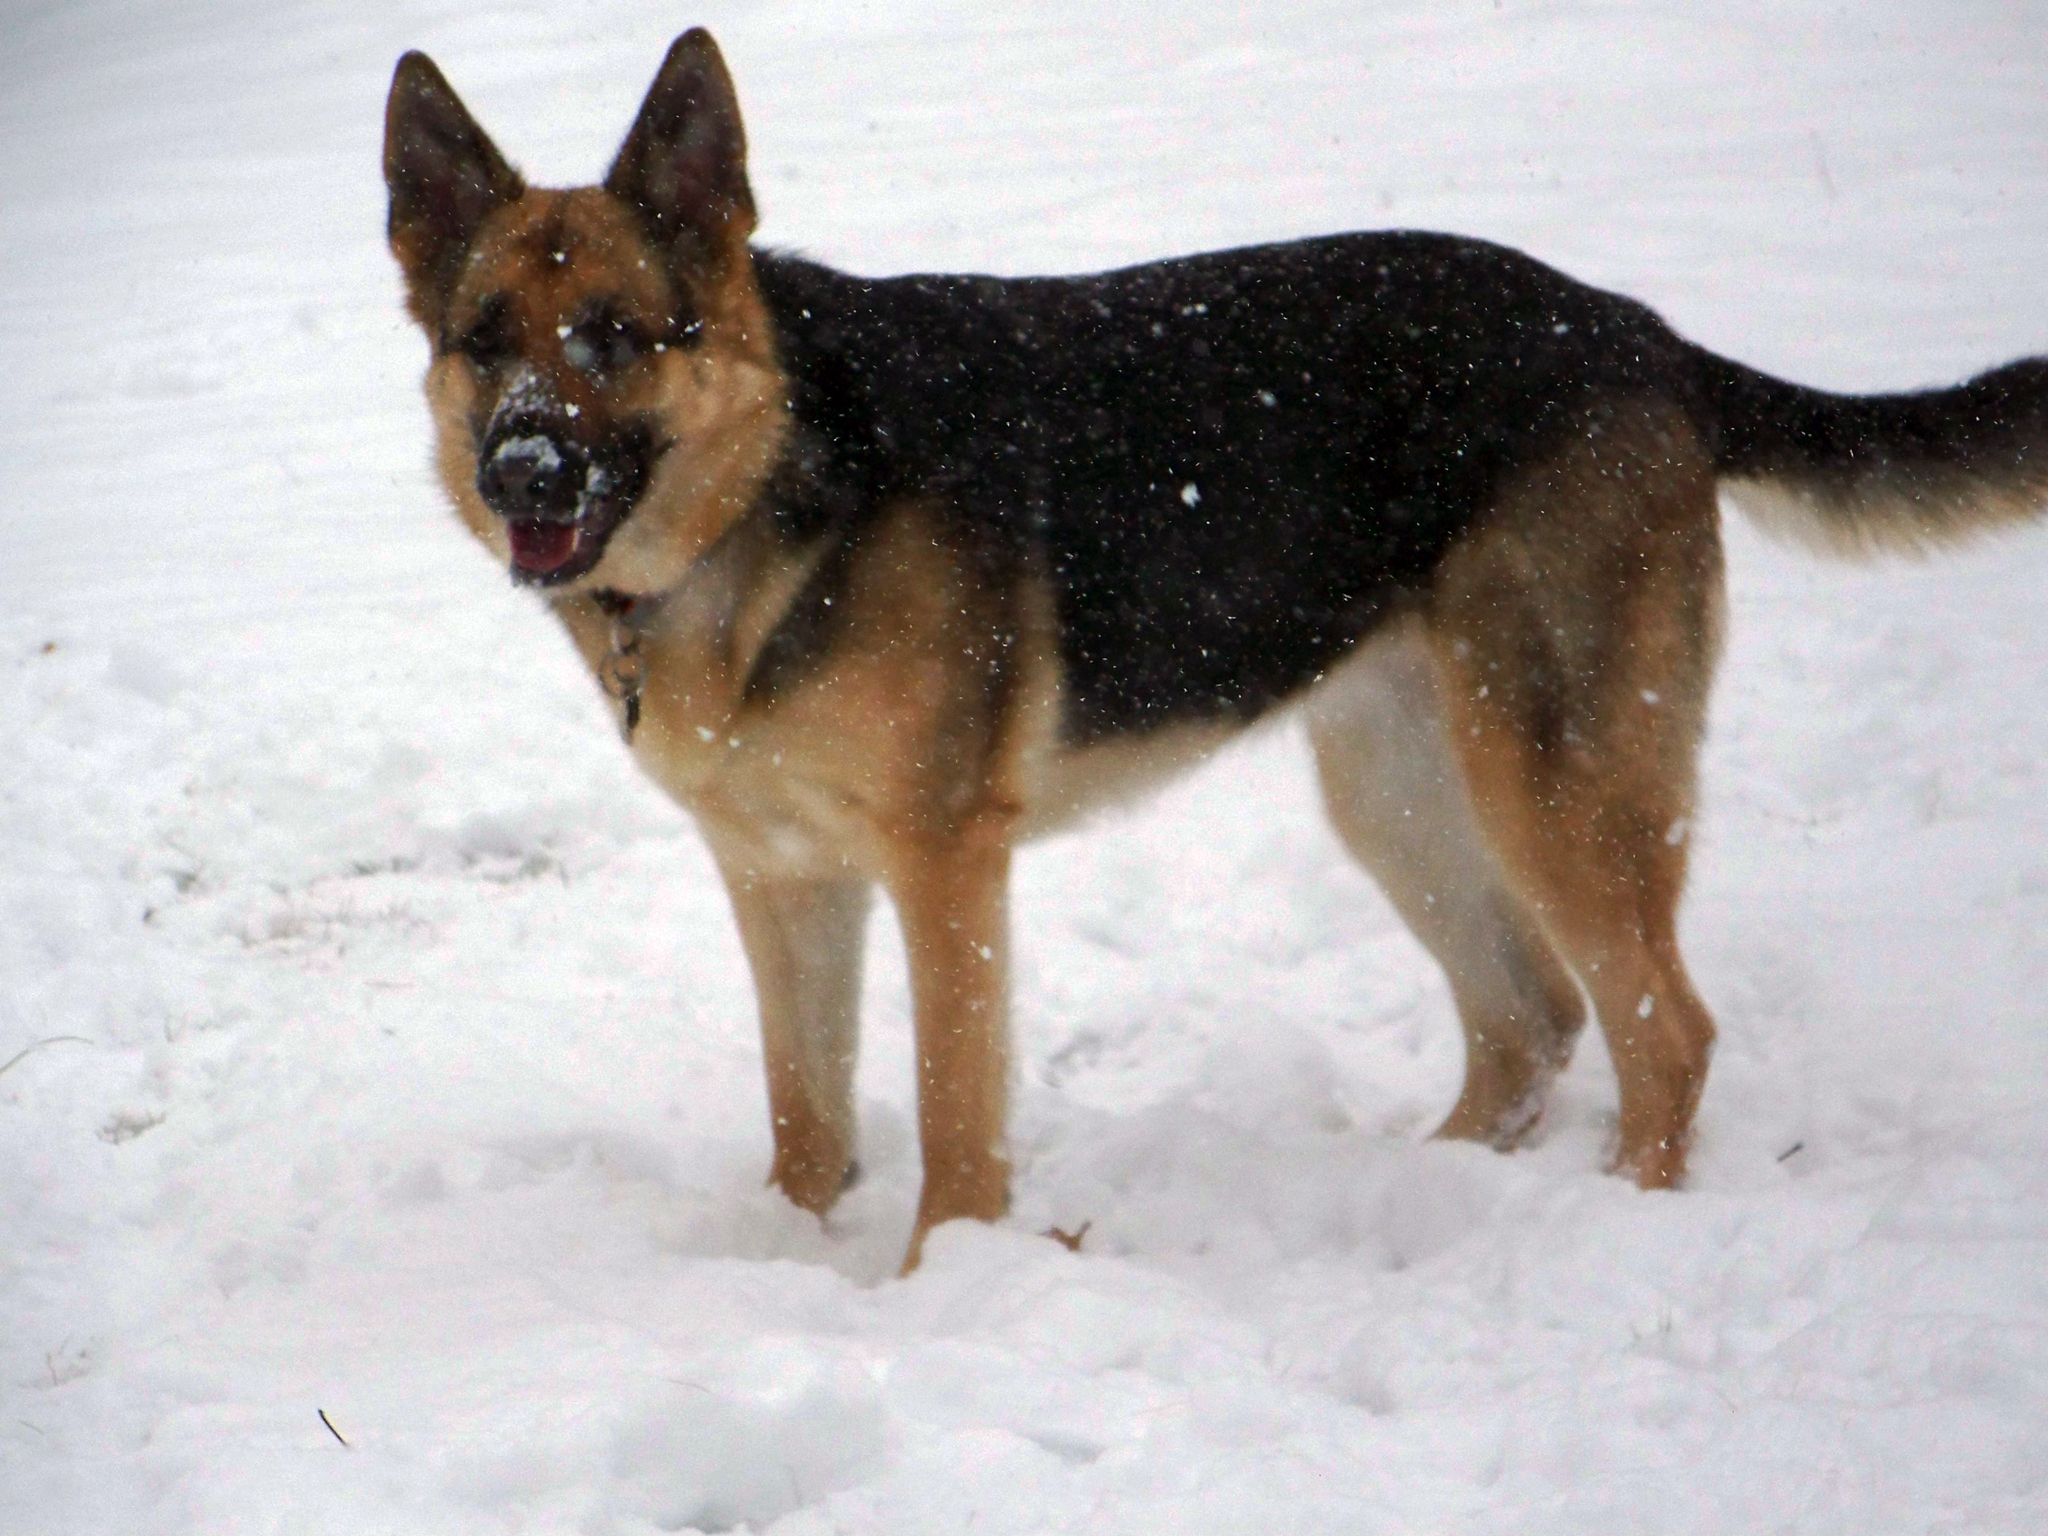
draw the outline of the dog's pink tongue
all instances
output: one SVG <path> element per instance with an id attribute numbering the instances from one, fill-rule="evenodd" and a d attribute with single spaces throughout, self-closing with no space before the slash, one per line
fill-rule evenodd
<path id="1" fill-rule="evenodd" d="M 577 525 L 537 521 L 515 521 L 508 524 L 513 562 L 520 570 L 543 575 L 560 567 L 570 559 L 575 549 L 577 538 Z"/>

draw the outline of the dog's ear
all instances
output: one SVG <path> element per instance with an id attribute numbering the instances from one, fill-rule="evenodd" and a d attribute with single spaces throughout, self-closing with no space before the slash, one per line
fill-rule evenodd
<path id="1" fill-rule="evenodd" d="M 745 169 L 745 141 L 736 94 L 720 52 L 708 32 L 698 27 L 675 40 L 604 183 L 606 190 L 634 206 L 648 222 L 657 239 L 680 256 L 720 266 L 737 253 L 755 227 L 755 208 Z"/>
<path id="2" fill-rule="evenodd" d="M 476 123 L 432 61 L 417 51 L 405 54 L 398 63 L 387 102 L 383 168 L 390 197 L 388 236 L 407 281 L 409 308 L 429 332 L 437 331 L 468 247 L 489 213 L 525 192 L 521 178 Z"/>

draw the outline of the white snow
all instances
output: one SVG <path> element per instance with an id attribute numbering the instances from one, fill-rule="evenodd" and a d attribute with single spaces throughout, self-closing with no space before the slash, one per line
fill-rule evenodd
<path id="1" fill-rule="evenodd" d="M 673 32 L 702 20 L 725 45 L 745 103 L 764 237 L 861 270 L 1079 270 L 1210 246 L 1393 223 L 1499 238 L 1650 302 L 1708 346 L 1843 389 L 1934 384 L 2048 344 L 2048 112 L 2034 5 L 1277 0 L 1267 5 L 712 4 L 675 8 L 86 4 L 13 14 L 0 58 L 0 528 L 0 1063 L 0 1118 L 0 1532 L 588 1532 L 2031 1532 L 2048 1514 L 2048 542 L 2038 530 L 1923 565 L 1825 566 L 1731 527 L 1731 643 L 1713 716 L 1685 941 L 1722 1033 L 1689 1190 L 1652 1197 L 1598 1171 L 1613 1124 L 1612 1074 L 1590 1036 L 1533 1148 L 1512 1158 L 1422 1139 L 1454 1095 L 1460 1052 L 1444 984 L 1325 831 L 1293 733 L 1266 732 L 1144 809 L 1024 855 L 1016 904 L 1017 1212 L 999 1228 L 945 1228 L 912 1281 L 893 1280 L 917 1184 L 903 968 L 879 914 L 861 1084 L 865 1181 L 824 1229 L 762 1188 L 769 1141 L 748 982 L 707 857 L 677 812 L 638 779 L 568 645 L 437 504 L 417 383 L 425 358 L 382 244 L 381 101 L 397 53 L 424 46 L 528 173 L 558 183 L 600 174 Z M 1079 1255 L 1035 1234 L 1090 1225 Z"/>
<path id="2" fill-rule="evenodd" d="M 563 466 L 564 461 L 554 442 L 544 435 L 528 434 L 504 439 L 488 457 L 492 460 L 528 460 L 539 470 L 557 470 Z"/>

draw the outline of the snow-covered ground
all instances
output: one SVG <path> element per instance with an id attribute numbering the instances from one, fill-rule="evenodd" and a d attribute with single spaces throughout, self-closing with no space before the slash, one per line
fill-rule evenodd
<path id="1" fill-rule="evenodd" d="M 1686 940 L 1723 1032 L 1688 1191 L 1651 1197 L 1600 1173 L 1613 1080 L 1591 1035 L 1535 1148 L 1514 1157 L 1424 1142 L 1461 1069 L 1445 986 L 1321 826 L 1296 739 L 1268 732 L 1151 805 L 1025 855 L 1018 906 L 1018 1211 L 1001 1229 L 945 1229 L 912 1281 L 891 1278 L 916 1193 L 904 976 L 880 914 L 862 1076 L 866 1181 L 823 1229 L 761 1188 L 769 1149 L 748 982 L 704 852 L 679 814 L 636 778 L 566 644 L 439 508 L 425 471 L 422 360 L 381 241 L 380 102 L 396 54 L 423 45 L 530 174 L 570 182 L 600 171 L 673 32 L 710 23 L 740 80 L 766 237 L 858 269 L 1087 269 L 1205 246 L 1380 224 L 1451 228 L 1504 240 L 1653 303 L 1699 341 L 1806 381 L 1854 389 L 1934 384 L 2048 344 L 2048 15 L 2034 3 L 1423 0 L 657 5 L 90 3 L 9 6 L 0 80 L 0 1049 L 0 1096 L 0 1532 L 862 1532 L 2032 1532 L 2048 1514 L 2048 531 L 1918 567 L 1824 568 L 1732 528 L 1733 641 L 1717 697 Z M 1079 1256 L 1031 1234 L 1090 1222 Z"/>

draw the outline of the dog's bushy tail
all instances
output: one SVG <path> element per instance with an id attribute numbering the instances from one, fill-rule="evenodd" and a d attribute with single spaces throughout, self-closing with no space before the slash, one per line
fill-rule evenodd
<path id="1" fill-rule="evenodd" d="M 1852 556 L 1929 551 L 1995 528 L 2040 518 L 2048 511 L 2048 358 L 2027 359 L 1993 370 L 1952 388 L 1893 395 L 1839 395 L 1791 384 L 1702 351 L 1697 375 L 1713 425 L 1714 461 L 1725 491 L 1761 528 L 1827 552 Z"/>

